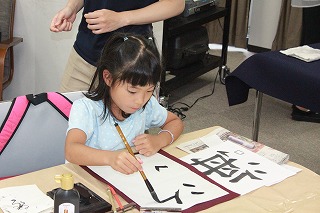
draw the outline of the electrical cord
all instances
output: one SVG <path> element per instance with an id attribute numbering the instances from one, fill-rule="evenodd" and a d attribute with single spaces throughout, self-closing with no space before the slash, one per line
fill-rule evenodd
<path id="1" fill-rule="evenodd" d="M 194 104 L 189 105 L 185 103 L 181 102 L 176 102 L 171 105 L 168 105 L 168 109 L 167 110 L 175 114 L 182 120 L 184 120 L 186 118 L 186 114 L 185 116 L 184 112 L 190 110 L 198 101 L 208 97 L 212 95 L 214 93 L 215 89 L 215 87 L 218 75 L 219 75 L 219 72 L 217 72 L 213 83 L 213 87 L 211 93 L 200 97 L 196 99 L 193 103 Z M 181 107 L 173 107 L 178 104 L 184 105 Z"/>
<path id="2" fill-rule="evenodd" d="M 194 104 L 189 105 L 185 103 L 181 102 L 176 102 L 171 105 L 168 105 L 168 106 L 167 110 L 175 114 L 182 120 L 183 120 L 187 117 L 186 116 L 183 112 L 187 111 L 193 107 L 198 101 L 208 97 L 212 95 L 213 94 L 215 90 L 215 85 L 217 80 L 218 74 L 220 77 L 219 79 L 221 84 L 225 85 L 224 78 L 227 77 L 223 74 L 222 73 L 223 69 L 228 69 L 226 66 L 221 66 L 223 67 L 219 67 L 219 69 L 215 77 L 213 87 L 211 93 L 207 95 L 202 96 L 196 99 L 193 103 Z M 223 28 L 220 19 L 218 19 L 218 22 L 221 30 L 223 30 Z M 173 107 L 178 104 L 184 105 L 181 107 Z M 229 73 L 230 72 L 226 73 L 229 74 Z M 226 70 L 228 71 L 230 70 Z"/>

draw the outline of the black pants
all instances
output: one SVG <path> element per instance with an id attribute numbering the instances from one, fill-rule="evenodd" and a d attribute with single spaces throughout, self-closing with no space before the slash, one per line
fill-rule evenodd
<path id="1" fill-rule="evenodd" d="M 302 28 L 302 32 L 301 45 L 304 45 L 316 43 L 320 43 L 320 6 L 316 6 L 318 7 L 303 8 L 303 13 Z"/>

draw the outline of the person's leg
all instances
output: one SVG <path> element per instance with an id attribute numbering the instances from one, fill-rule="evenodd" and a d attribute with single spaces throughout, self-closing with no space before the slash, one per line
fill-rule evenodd
<path id="1" fill-rule="evenodd" d="M 303 21 L 302 32 L 301 45 L 307 45 L 320 42 L 320 27 L 318 27 L 320 24 L 320 6 L 316 6 L 318 7 L 303 8 Z M 294 105 L 292 107 L 292 119 L 295 120 L 300 121 L 315 122 L 320 123 L 320 114 L 316 112 L 311 111 L 303 107 Z"/>
<path id="2" fill-rule="evenodd" d="M 315 6 L 317 7 L 313 7 L 303 8 L 302 32 L 301 45 L 306 45 L 320 42 L 320 26 L 319 28 L 320 22 L 320 6 Z"/>
<path id="3" fill-rule="evenodd" d="M 91 83 L 96 67 L 93 66 L 80 57 L 76 51 L 72 48 L 62 79 L 59 91 L 62 92 L 83 91 L 87 91 Z"/>

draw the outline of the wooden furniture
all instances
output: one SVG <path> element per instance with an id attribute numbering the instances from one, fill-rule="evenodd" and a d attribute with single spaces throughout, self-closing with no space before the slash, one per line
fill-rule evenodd
<path id="1" fill-rule="evenodd" d="M 285 55 L 277 51 L 268 51 L 270 52 L 259 53 L 252 56 L 239 65 L 226 79 L 226 86 L 229 104 L 230 106 L 243 103 L 247 100 L 249 89 L 252 88 L 256 90 L 256 107 L 254 113 L 253 135 L 252 138 L 256 142 L 258 139 L 259 126 L 262 103 L 262 97 L 263 93 L 298 106 L 302 106 L 316 112 L 320 112 L 320 100 L 319 96 L 320 92 L 320 74 L 319 70 L 320 64 L 320 60 L 309 62 L 305 62 L 296 58 Z M 320 50 L 320 43 L 316 43 L 309 46 Z"/>
<path id="2" fill-rule="evenodd" d="M 15 6 L 16 0 L 0 0 L 0 29 L 1 33 L 0 52 L 0 102 L 3 98 L 3 91 L 11 82 L 13 78 L 14 72 L 14 60 L 13 47 L 19 43 L 23 41 L 23 39 L 19 37 L 13 37 L 13 28 L 14 22 Z"/>
<path id="3" fill-rule="evenodd" d="M 231 0 L 227 0 L 225 7 L 213 7 L 213 9 L 195 14 L 188 17 L 183 17 L 182 15 L 165 20 L 163 24 L 163 35 L 162 52 L 163 60 L 165 61 L 168 54 L 168 46 L 169 40 L 174 38 L 174 37 L 183 33 L 190 32 L 196 27 L 200 26 L 206 23 L 216 20 L 220 18 L 224 18 L 223 35 L 222 48 L 221 57 L 217 56 L 206 54 L 205 58 L 201 61 L 176 70 L 170 70 L 170 74 L 174 75 L 174 77 L 170 79 L 166 79 L 166 72 L 163 72 L 161 78 L 161 88 L 165 93 L 173 90 L 179 87 L 213 69 L 219 67 L 219 71 L 220 75 L 223 68 L 226 64 L 229 32 L 230 20 L 230 16 Z M 164 70 L 167 70 L 165 64 L 164 66 Z"/>
<path id="4" fill-rule="evenodd" d="M 299 173 L 279 183 L 269 187 L 263 187 L 247 194 L 217 205 L 200 212 L 213 213 L 223 212 L 234 213 L 240 213 L 257 212 L 261 213 L 280 212 L 302 212 L 315 213 L 319 211 L 320 207 L 320 176 L 306 168 L 289 161 L 289 165 L 303 169 Z M 54 176 L 58 174 L 71 173 L 75 176 L 75 182 L 81 182 L 103 198 L 110 202 L 107 192 L 107 185 L 93 177 L 82 168 L 76 165 L 68 163 L 54 167 L 7 179 L 0 181 L 0 188 L 31 184 L 36 184 L 44 193 L 60 186 L 54 180 Z M 181 157 L 186 155 L 186 153 L 176 148 L 177 144 L 198 138 L 205 135 L 214 130 L 215 127 L 205 129 L 181 135 L 180 138 L 171 145 L 163 149 L 177 157 Z M 128 212 L 137 213 L 140 211 L 134 209 Z M 126 202 L 120 197 L 123 204 Z M 136 196 L 141 196 L 138 191 Z"/>

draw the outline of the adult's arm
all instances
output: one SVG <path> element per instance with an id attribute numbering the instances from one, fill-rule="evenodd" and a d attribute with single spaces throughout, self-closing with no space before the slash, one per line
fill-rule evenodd
<path id="1" fill-rule="evenodd" d="M 175 16 L 178 15 L 183 12 L 185 5 L 185 0 L 161 0 L 159 1 L 154 3 L 144 8 L 128 11 L 123 12 L 123 16 L 126 22 L 126 25 L 139 25 L 144 24 L 151 23 L 167 19 Z"/>
<path id="2" fill-rule="evenodd" d="M 88 28 L 94 33 L 99 34 L 113 31 L 122 27 L 130 25 L 141 25 L 145 24 L 152 23 L 170 18 L 174 16 L 178 15 L 183 12 L 185 5 L 185 0 L 161 0 L 143 8 L 134 10 L 119 12 L 103 9 L 88 13 L 84 16 L 88 24 Z"/>

